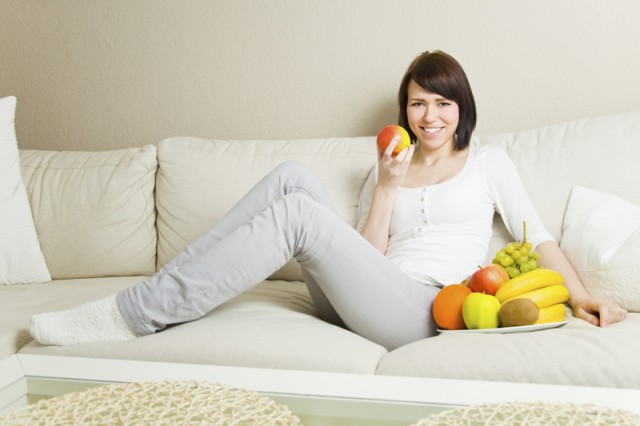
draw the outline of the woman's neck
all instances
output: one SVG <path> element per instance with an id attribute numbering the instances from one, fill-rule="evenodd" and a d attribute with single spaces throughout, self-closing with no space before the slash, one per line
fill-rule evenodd
<path id="1" fill-rule="evenodd" d="M 466 150 L 459 151 L 455 150 L 454 145 L 450 143 L 435 149 L 430 149 L 420 145 L 417 146 L 412 162 L 415 164 L 420 164 L 428 166 L 432 166 L 438 162 L 444 159 L 456 157 L 463 155 L 466 155 Z"/>

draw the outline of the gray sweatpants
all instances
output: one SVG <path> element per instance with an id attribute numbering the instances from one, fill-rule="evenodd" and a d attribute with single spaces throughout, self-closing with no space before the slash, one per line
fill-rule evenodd
<path id="1" fill-rule="evenodd" d="M 439 289 L 415 281 L 408 277 L 335 213 L 328 195 L 316 178 L 306 169 L 292 161 L 277 167 L 253 187 L 219 222 L 148 280 L 117 293 L 118 305 L 128 325 L 139 335 L 151 334 L 169 325 L 198 319 L 219 305 L 257 285 L 294 257 L 300 264 L 309 290 L 321 318 L 335 324 L 344 325 L 350 330 L 391 350 L 405 344 L 436 334 L 430 306 Z"/>

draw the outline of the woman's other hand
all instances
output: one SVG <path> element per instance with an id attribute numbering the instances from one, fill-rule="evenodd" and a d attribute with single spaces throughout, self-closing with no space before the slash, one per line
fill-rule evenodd
<path id="1" fill-rule="evenodd" d="M 624 320 L 627 314 L 626 310 L 609 300 L 595 298 L 590 295 L 584 286 L 575 270 L 555 241 L 545 241 L 537 246 L 536 249 L 541 255 L 540 264 L 561 274 L 564 278 L 564 284 L 569 290 L 571 295 L 569 303 L 572 308 L 574 317 L 582 319 L 594 325 L 603 327 Z"/>
<path id="2" fill-rule="evenodd" d="M 612 301 L 601 299 L 590 298 L 576 303 L 573 307 L 573 313 L 575 317 L 582 319 L 596 326 L 605 327 L 611 324 L 622 321 L 626 318 L 627 311 Z"/>

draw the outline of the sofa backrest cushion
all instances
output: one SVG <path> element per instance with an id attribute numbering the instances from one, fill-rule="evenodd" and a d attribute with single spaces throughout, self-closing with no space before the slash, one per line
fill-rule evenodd
<path id="1" fill-rule="evenodd" d="M 21 172 L 29 196 L 35 224 L 40 242 L 51 276 L 56 279 L 84 278 L 106 276 L 149 275 L 155 271 L 157 235 L 155 229 L 154 187 L 157 164 L 155 145 L 143 147 L 100 152 L 64 152 L 25 150 L 20 151 Z"/>
<path id="2" fill-rule="evenodd" d="M 293 160 L 307 167 L 316 174 L 331 196 L 340 216 L 354 227 L 356 223 L 356 212 L 360 190 L 376 160 L 375 138 L 368 137 L 358 138 L 332 139 L 232 141 L 177 137 L 161 141 L 158 145 L 158 157 L 159 165 L 156 196 L 158 216 L 158 268 L 167 263 L 191 242 L 213 225 L 260 179 L 275 167 L 285 161 Z M 302 280 L 302 275 L 295 262 L 291 262 L 271 278 L 291 280 Z"/>
<path id="3" fill-rule="evenodd" d="M 158 267 L 166 264 L 191 241 L 215 223 L 259 179 L 274 167 L 285 160 L 295 160 L 315 171 L 332 196 L 340 214 L 347 222 L 355 225 L 357 204 L 361 187 L 376 160 L 374 137 L 358 138 L 274 141 L 209 140 L 193 138 L 173 138 L 162 141 L 158 146 L 159 170 L 157 180 L 158 240 Z M 561 243 L 564 215 L 573 186 L 581 186 L 615 195 L 640 206 L 640 188 L 636 163 L 640 155 L 640 111 L 562 123 L 534 129 L 502 134 L 474 136 L 472 143 L 477 145 L 492 144 L 504 149 L 515 163 L 525 186 L 544 223 L 557 241 Z M 486 262 L 490 263 L 496 251 L 511 239 L 497 214 Z M 301 279 L 300 270 L 290 264 L 273 277 L 282 279 Z"/>
<path id="4" fill-rule="evenodd" d="M 476 136 L 472 143 L 497 145 L 505 150 L 515 163 L 525 186 L 544 223 L 557 241 L 561 243 L 563 219 L 572 186 L 581 186 L 615 195 L 640 206 L 640 176 L 637 165 L 640 154 L 640 112 L 632 112 L 567 122 L 530 130 L 502 134 Z M 511 240 L 497 215 L 494 224 L 494 234 L 487 257 L 489 262 L 500 246 Z"/>

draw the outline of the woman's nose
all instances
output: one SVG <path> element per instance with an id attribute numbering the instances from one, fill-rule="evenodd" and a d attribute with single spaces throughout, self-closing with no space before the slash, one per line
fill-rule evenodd
<path id="1" fill-rule="evenodd" d="M 435 108 L 431 106 L 426 106 L 424 111 L 424 115 L 423 119 L 427 122 L 431 122 L 435 120 L 436 116 Z"/>

